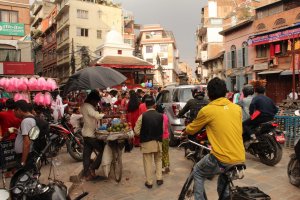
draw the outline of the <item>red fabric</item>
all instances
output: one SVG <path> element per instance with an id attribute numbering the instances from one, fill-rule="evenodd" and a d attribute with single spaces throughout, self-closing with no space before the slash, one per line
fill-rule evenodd
<path id="1" fill-rule="evenodd" d="M 137 120 L 139 116 L 140 112 L 139 114 L 139 108 L 134 111 L 128 112 L 127 113 L 126 118 L 128 123 L 130 123 L 132 128 L 134 128 Z M 133 144 L 136 146 L 139 146 L 140 145 L 140 141 L 138 136 L 134 136 Z"/>
<path id="2" fill-rule="evenodd" d="M 8 132 L 8 128 L 12 127 L 19 128 L 21 123 L 21 119 L 17 118 L 12 110 L 10 110 L 6 111 L 0 112 L 0 124 L 2 132 L 2 134 L 4 134 Z M 8 139 L 14 139 L 16 135 L 11 133 Z"/>
<path id="3" fill-rule="evenodd" d="M 140 115 L 147 111 L 147 108 L 145 103 L 143 103 L 139 105 L 139 115 Z"/>
<path id="4" fill-rule="evenodd" d="M 272 42 L 270 45 L 270 56 L 271 58 L 275 56 L 275 52 L 274 45 Z"/>
<path id="5" fill-rule="evenodd" d="M 281 49 L 280 44 L 276 44 L 275 47 L 275 53 L 280 53 L 281 51 Z"/>

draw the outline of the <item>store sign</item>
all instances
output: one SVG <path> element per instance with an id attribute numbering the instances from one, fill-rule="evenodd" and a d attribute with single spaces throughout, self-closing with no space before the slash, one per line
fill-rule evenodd
<path id="1" fill-rule="evenodd" d="M 0 22 L 0 35 L 18 36 L 24 36 L 25 34 L 24 24 L 16 23 L 10 23 L 4 22 Z"/>
<path id="2" fill-rule="evenodd" d="M 263 63 L 255 64 L 254 65 L 253 69 L 254 71 L 263 70 L 267 70 L 268 68 L 268 62 Z"/>
<path id="3" fill-rule="evenodd" d="M 282 31 L 277 32 L 265 35 L 255 37 L 252 39 L 248 40 L 248 44 L 253 46 L 262 44 L 271 43 L 276 41 L 280 41 L 298 37 L 300 33 L 300 28 L 295 28 L 297 29 L 294 29 Z"/>
<path id="4" fill-rule="evenodd" d="M 34 66 L 33 62 L 0 62 L 0 74 L 7 75 L 33 75 L 34 73 Z"/>

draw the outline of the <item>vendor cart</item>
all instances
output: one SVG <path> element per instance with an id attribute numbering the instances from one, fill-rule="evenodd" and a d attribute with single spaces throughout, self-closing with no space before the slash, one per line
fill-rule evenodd
<path id="1" fill-rule="evenodd" d="M 101 140 L 107 143 L 106 148 L 112 153 L 106 154 L 104 152 L 102 160 L 107 160 L 109 161 L 108 166 L 110 166 L 109 171 L 114 173 L 114 175 L 116 182 L 120 182 L 122 178 L 122 172 L 123 168 L 122 163 L 122 152 L 125 146 L 125 141 L 133 138 L 134 134 L 132 130 L 123 131 L 117 132 L 109 132 L 105 130 L 97 130 L 95 133 L 97 139 Z"/>

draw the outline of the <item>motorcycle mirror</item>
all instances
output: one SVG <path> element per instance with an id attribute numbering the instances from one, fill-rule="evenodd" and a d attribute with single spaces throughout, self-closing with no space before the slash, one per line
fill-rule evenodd
<path id="1" fill-rule="evenodd" d="M 36 140 L 38 138 L 40 131 L 40 129 L 36 126 L 35 126 L 31 128 L 28 134 L 28 135 L 31 141 L 32 140 Z"/>
<path id="2" fill-rule="evenodd" d="M 296 116 L 300 116 L 300 110 L 297 110 L 294 112 Z"/>
<path id="3" fill-rule="evenodd" d="M 10 199 L 9 198 L 9 192 L 5 189 L 0 189 L 0 195 L 1 199 L 6 200 Z"/>

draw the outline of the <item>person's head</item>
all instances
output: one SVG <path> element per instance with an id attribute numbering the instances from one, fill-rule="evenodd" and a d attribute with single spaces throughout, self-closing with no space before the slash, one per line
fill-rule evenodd
<path id="1" fill-rule="evenodd" d="M 258 86 L 255 88 L 255 92 L 258 94 L 264 94 L 265 92 L 265 87 L 263 86 Z"/>
<path id="2" fill-rule="evenodd" d="M 7 100 L 6 99 L 5 106 L 8 110 L 10 110 L 14 109 L 15 105 L 15 101 L 11 98 Z"/>
<path id="3" fill-rule="evenodd" d="M 87 97 L 85 101 L 85 102 L 90 104 L 94 106 L 95 108 L 101 99 L 99 92 L 95 90 L 92 90 Z"/>
<path id="4" fill-rule="evenodd" d="M 127 97 L 127 92 L 125 91 L 124 93 L 123 91 L 121 95 L 122 99 Z"/>
<path id="5" fill-rule="evenodd" d="M 129 93 L 130 95 L 128 105 L 128 111 L 134 111 L 138 109 L 139 107 L 139 99 L 137 95 L 137 93 L 135 93 L 132 89 Z"/>
<path id="6" fill-rule="evenodd" d="M 33 110 L 33 106 L 29 103 L 28 103 L 24 100 L 19 100 L 15 102 L 15 105 L 14 112 L 16 116 L 16 117 L 21 118 L 21 119 L 30 114 L 31 114 L 32 110 Z"/>
<path id="7" fill-rule="evenodd" d="M 209 99 L 212 101 L 219 98 L 224 97 L 225 97 L 227 90 L 225 81 L 220 79 L 221 78 L 216 77 L 212 79 L 208 82 L 207 88 L 208 94 Z"/>
<path id="8" fill-rule="evenodd" d="M 254 90 L 253 86 L 249 84 L 250 85 L 246 85 L 244 86 L 242 92 L 243 90 L 244 97 L 246 97 L 250 95 L 253 95 L 254 94 Z"/>
<path id="9" fill-rule="evenodd" d="M 192 89 L 192 95 L 195 99 L 196 98 L 199 96 L 200 96 L 204 97 L 205 95 L 205 88 L 204 88 L 201 86 L 196 86 L 196 87 Z"/>
<path id="10" fill-rule="evenodd" d="M 154 108 L 155 106 L 155 100 L 152 96 L 148 95 L 147 96 L 145 95 L 146 96 L 145 101 L 145 102 L 147 109 Z"/>

